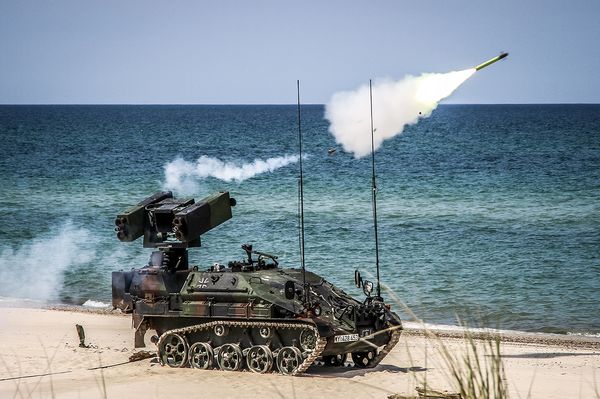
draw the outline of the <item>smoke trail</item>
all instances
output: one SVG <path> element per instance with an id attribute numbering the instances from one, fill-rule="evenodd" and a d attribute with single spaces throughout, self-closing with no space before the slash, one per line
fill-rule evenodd
<path id="1" fill-rule="evenodd" d="M 375 132 L 374 137 L 375 151 L 381 146 L 384 140 L 391 138 L 401 133 L 406 125 L 415 123 L 421 118 L 428 117 L 437 106 L 439 102 L 451 94 L 476 71 L 472 69 L 451 72 L 442 74 L 432 73 L 423 74 L 417 77 L 407 75 L 404 79 L 397 81 L 377 81 L 373 86 L 373 115 Z M 326 107 L 325 117 L 330 121 L 329 129 L 338 143 L 342 145 L 345 151 L 353 153 L 357 159 L 371 153 L 369 88 L 366 84 L 353 91 L 335 93 Z"/>
<path id="2" fill-rule="evenodd" d="M 270 172 L 298 161 L 298 156 L 292 155 L 285 155 L 287 156 L 270 158 L 265 160 L 255 159 L 253 162 L 244 164 L 233 162 L 225 162 L 216 158 L 202 156 L 194 163 L 186 161 L 179 157 L 164 166 L 165 181 L 164 185 L 165 189 L 171 189 L 176 191 L 181 194 L 188 194 L 196 192 L 198 188 L 197 180 L 209 177 L 213 177 L 227 182 L 234 181 L 240 182 L 265 172 Z"/>
<path id="3" fill-rule="evenodd" d="M 88 243 L 92 241 L 89 233 L 86 229 L 75 228 L 70 222 L 66 222 L 58 231 L 51 232 L 48 236 L 37 238 L 25 243 L 17 248 L 5 248 L 0 251 L 0 296 L 31 299 L 44 301 L 58 299 L 64 278 L 63 273 L 67 270 L 91 261 L 95 257 L 95 252 L 87 248 Z"/>

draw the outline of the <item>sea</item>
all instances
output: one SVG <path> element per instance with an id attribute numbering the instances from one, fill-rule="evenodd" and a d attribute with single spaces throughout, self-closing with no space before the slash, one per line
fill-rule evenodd
<path id="1" fill-rule="evenodd" d="M 375 154 L 380 268 L 382 294 L 405 321 L 415 318 L 435 325 L 484 327 L 523 331 L 600 336 L 600 105 L 440 105 L 431 116 L 405 128 L 402 134 L 385 142 Z M 296 105 L 94 105 L 4 106 L 0 106 L 0 300 L 99 306 L 111 304 L 111 272 L 146 265 L 151 250 L 142 248 L 142 242 L 120 243 L 116 237 L 113 222 L 118 213 L 157 191 L 168 189 L 166 167 L 177 161 L 201 169 L 200 158 L 241 166 L 299 154 Z M 354 270 L 359 269 L 365 279 L 376 280 L 374 231 L 371 195 L 371 156 L 357 159 L 342 150 L 329 132 L 323 105 L 304 105 L 302 109 L 306 267 L 360 299 L 365 295 L 354 286 Z M 244 258 L 242 243 L 278 256 L 281 267 L 299 267 L 298 161 L 232 180 L 197 171 L 186 177 L 189 185 L 173 187 L 175 195 L 202 198 L 218 190 L 228 190 L 237 201 L 232 219 L 202 236 L 202 247 L 190 250 L 190 263 L 201 268 Z"/>

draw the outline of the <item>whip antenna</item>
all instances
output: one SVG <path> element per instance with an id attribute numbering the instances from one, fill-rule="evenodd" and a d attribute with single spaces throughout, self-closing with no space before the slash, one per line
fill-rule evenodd
<path id="1" fill-rule="evenodd" d="M 298 127 L 299 149 L 299 167 L 300 171 L 299 184 L 299 207 L 300 229 L 300 246 L 301 262 L 303 281 L 303 287 L 305 295 L 305 302 L 308 302 L 308 294 L 306 282 L 305 257 L 304 225 L 303 189 L 303 162 L 302 158 L 303 148 L 301 125 L 301 118 L 300 95 L 299 80 L 297 80 L 297 107 Z"/>
<path id="2" fill-rule="evenodd" d="M 372 82 L 370 78 L 369 83 L 370 107 L 371 137 L 372 173 L 372 202 L 374 226 L 375 240 L 376 269 L 377 281 L 377 297 L 381 298 L 380 279 L 379 254 L 378 236 L 377 213 L 377 199 L 376 201 L 377 192 L 375 166 L 374 134 L 373 121 L 373 110 L 372 87 Z"/>

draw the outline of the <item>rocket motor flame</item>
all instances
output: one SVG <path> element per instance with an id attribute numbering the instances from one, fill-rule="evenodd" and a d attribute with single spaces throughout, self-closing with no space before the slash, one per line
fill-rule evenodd
<path id="1" fill-rule="evenodd" d="M 444 73 L 427 73 L 416 77 L 410 75 L 399 81 L 377 81 L 373 86 L 373 115 L 375 132 L 374 137 L 374 146 L 376 151 L 384 141 L 401 133 L 406 125 L 415 124 L 420 118 L 429 117 L 441 100 L 449 96 L 463 83 L 477 71 L 474 67 L 466 70 Z M 357 159 L 371 153 L 369 89 L 367 84 L 354 91 L 337 92 L 326 106 L 325 116 L 330 122 L 329 130 L 346 152 L 352 152 Z"/>

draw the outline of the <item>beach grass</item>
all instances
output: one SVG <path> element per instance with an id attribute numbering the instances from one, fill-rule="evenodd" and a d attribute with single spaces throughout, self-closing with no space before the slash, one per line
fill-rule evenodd
<path id="1" fill-rule="evenodd" d="M 477 339 L 466 325 L 459 320 L 459 324 L 463 327 L 462 343 L 464 344 L 464 351 L 455 352 L 449 348 L 437 334 L 428 328 L 422 320 L 386 285 L 382 284 L 392 301 L 414 320 L 420 323 L 425 336 L 434 342 L 445 367 L 447 381 L 449 385 L 448 390 L 439 390 L 440 387 L 429 387 L 427 380 L 427 370 L 422 378 L 413 372 L 413 375 L 417 382 L 417 390 L 421 398 L 430 398 L 491 399 L 505 399 L 509 397 L 506 374 L 501 354 L 501 335 L 490 332 L 483 335 L 478 334 Z M 408 351 L 409 359 L 414 359 Z"/>

